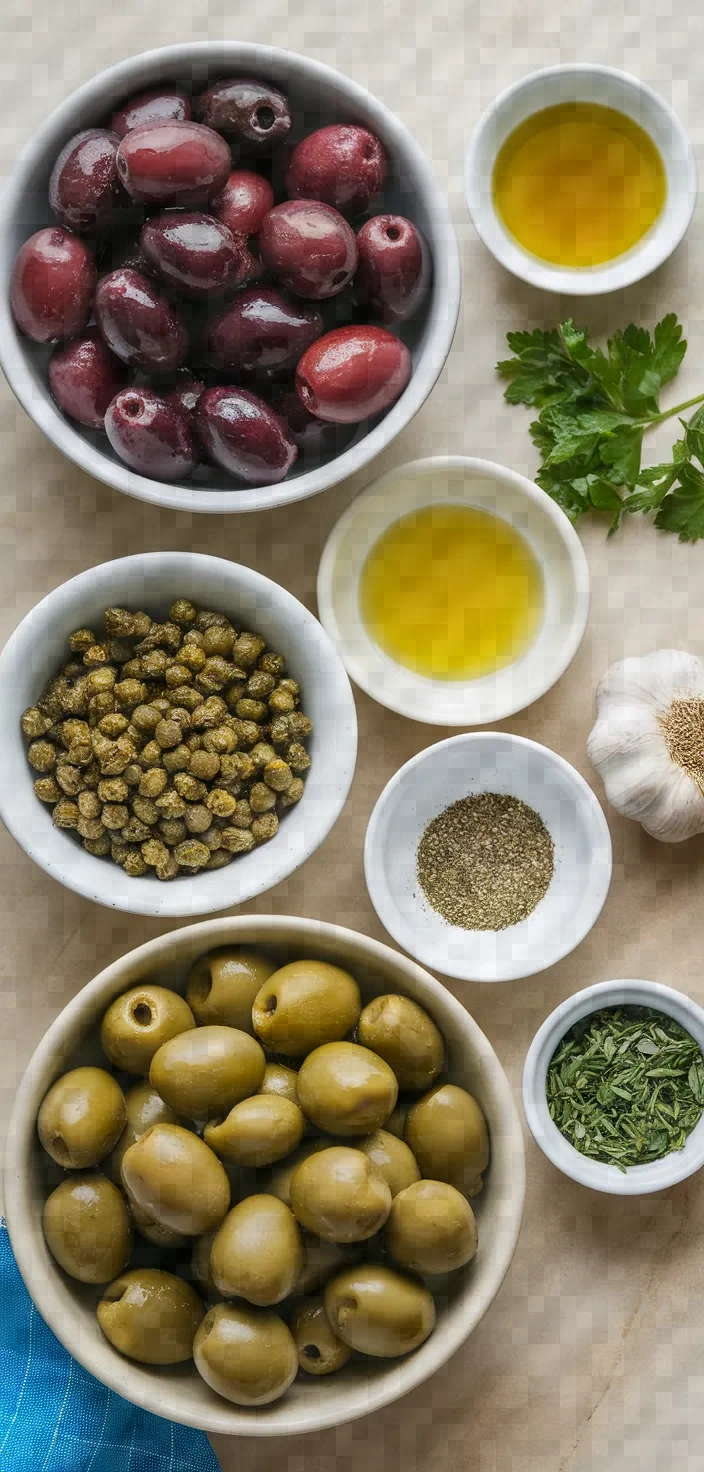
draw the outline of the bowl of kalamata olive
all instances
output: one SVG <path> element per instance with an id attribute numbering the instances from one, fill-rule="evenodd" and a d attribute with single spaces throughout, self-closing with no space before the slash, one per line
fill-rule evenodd
<path id="1" fill-rule="evenodd" d="M 0 233 L 0 361 L 11 387 L 36 424 L 65 455 L 100 480 L 142 500 L 193 511 L 230 512 L 264 509 L 302 499 L 327 488 L 370 462 L 407 425 L 433 388 L 449 351 L 460 306 L 458 246 L 444 196 L 420 147 L 393 113 L 356 83 L 321 63 L 287 51 L 252 44 L 198 43 L 167 48 L 123 61 L 80 88 L 49 117 L 22 152 L 5 188 Z"/>

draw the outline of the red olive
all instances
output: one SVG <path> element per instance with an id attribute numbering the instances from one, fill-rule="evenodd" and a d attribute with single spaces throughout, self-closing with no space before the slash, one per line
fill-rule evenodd
<path id="1" fill-rule="evenodd" d="M 210 201 L 210 209 L 234 234 L 245 236 L 256 235 L 264 217 L 274 205 L 274 193 L 270 183 L 260 175 L 250 170 L 236 170 L 231 172 L 221 192 Z"/>
<path id="2" fill-rule="evenodd" d="M 89 319 L 97 275 L 94 258 L 84 242 L 58 226 L 43 229 L 31 236 L 20 249 L 13 265 L 10 283 L 10 305 L 15 320 L 24 333 L 37 342 L 58 341 L 73 337 L 83 331 Z"/>
<path id="3" fill-rule="evenodd" d="M 220 290 L 238 278 L 244 248 L 222 222 L 205 213 L 171 211 L 152 217 L 142 228 L 140 242 L 146 258 L 164 280 L 197 296 Z"/>
<path id="4" fill-rule="evenodd" d="M 307 136 L 293 149 L 286 174 L 286 191 L 290 198 L 321 200 L 346 213 L 356 213 L 366 210 L 382 189 L 387 175 L 387 162 L 384 149 L 378 138 L 366 129 L 354 125 L 334 124 L 320 129 Z"/>
<path id="5" fill-rule="evenodd" d="M 369 219 L 358 233 L 359 266 L 355 278 L 355 294 L 359 303 L 389 323 L 400 322 L 413 315 L 418 309 L 427 293 L 430 277 L 430 256 L 424 238 L 412 222 L 401 216 L 386 214 Z"/>
<path id="6" fill-rule="evenodd" d="M 58 155 L 51 174 L 48 187 L 50 207 L 60 224 L 80 232 L 103 229 L 110 224 L 116 206 L 122 193 L 116 169 L 116 154 L 119 141 L 114 133 L 98 128 L 81 132 L 70 139 Z"/>
<path id="7" fill-rule="evenodd" d="M 173 481 L 191 474 L 197 460 L 190 426 L 185 416 L 162 397 L 147 389 L 127 388 L 114 398 L 105 415 L 105 430 L 115 453 L 133 470 L 142 475 L 166 481 Z"/>
<path id="8" fill-rule="evenodd" d="M 220 371 L 228 374 L 272 378 L 291 371 L 306 348 L 323 332 L 323 317 L 313 308 L 292 302 L 274 288 L 254 286 L 239 292 L 234 301 L 210 322 L 206 350 L 209 362 Z"/>
<path id="9" fill-rule="evenodd" d="M 119 146 L 117 154 L 117 168 L 120 179 L 129 194 L 138 201 L 168 204 L 194 205 L 205 203 L 209 197 L 222 189 L 231 169 L 231 153 L 223 138 L 209 128 L 191 121 L 177 121 L 143 125 L 126 134 Z"/>
<path id="10" fill-rule="evenodd" d="M 186 93 L 177 88 L 165 87 L 143 92 L 129 99 L 111 118 L 110 128 L 120 139 L 133 130 L 144 125 L 175 121 L 189 121 L 191 116 L 191 108 L 190 101 Z"/>
<path id="11" fill-rule="evenodd" d="M 261 399 L 239 387 L 208 388 L 199 400 L 196 415 L 199 437 L 212 459 L 226 470 L 248 484 L 262 486 L 276 483 L 284 479 L 297 457 L 297 446 L 285 421 Z"/>
<path id="12" fill-rule="evenodd" d="M 313 300 L 329 299 L 342 291 L 354 274 L 358 261 L 356 239 L 350 226 L 339 212 L 325 203 L 309 200 L 293 200 L 275 206 L 264 218 L 257 237 L 261 257 L 265 266 L 295 294 Z"/>
<path id="13" fill-rule="evenodd" d="M 320 338 L 302 355 L 296 373 L 296 389 L 305 407 L 322 419 L 337 423 L 357 423 L 384 411 L 397 399 L 410 379 L 412 364 L 407 346 L 385 329 L 372 326 L 348 326 L 331 331 Z"/>
<path id="14" fill-rule="evenodd" d="M 94 307 L 98 327 L 109 347 L 123 361 L 146 372 L 165 373 L 172 372 L 184 362 L 189 350 L 189 338 L 185 327 L 177 311 L 159 293 L 153 281 L 138 271 L 130 269 L 118 269 L 103 277 L 97 287 Z"/>
<path id="15" fill-rule="evenodd" d="M 67 344 L 56 348 L 49 363 L 48 378 L 51 393 L 57 403 L 67 416 L 90 428 L 100 429 L 104 427 L 105 412 L 113 399 L 126 384 L 126 372 L 123 363 L 109 350 L 96 329 L 92 328 Z"/>
<path id="16" fill-rule="evenodd" d="M 274 401 L 274 406 L 288 424 L 303 460 L 319 462 L 340 455 L 354 434 L 354 426 L 338 424 L 322 420 L 308 410 L 294 390 L 289 388 L 277 395 Z"/>
<path id="17" fill-rule="evenodd" d="M 203 93 L 196 104 L 198 115 L 205 124 L 228 137 L 235 139 L 245 151 L 261 154 L 269 154 L 282 144 L 291 129 L 291 116 L 286 98 L 281 92 L 265 83 L 254 79 L 237 78 L 219 81 Z"/>

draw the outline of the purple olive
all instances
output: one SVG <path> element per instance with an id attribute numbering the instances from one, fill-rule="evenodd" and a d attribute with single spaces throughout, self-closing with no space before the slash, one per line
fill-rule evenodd
<path id="1" fill-rule="evenodd" d="M 320 129 L 304 138 L 294 149 L 290 158 L 286 176 L 286 192 L 291 199 L 318 199 L 346 213 L 357 213 L 368 209 L 370 203 L 382 190 L 387 175 L 387 162 L 384 149 L 379 139 L 366 129 L 353 125 L 335 124 Z"/>
<path id="2" fill-rule="evenodd" d="M 407 319 L 418 310 L 427 292 L 430 279 L 430 254 L 423 236 L 411 221 L 401 216 L 386 214 L 369 219 L 357 234 L 359 264 L 354 283 L 356 298 L 361 305 L 390 324 Z"/>
<path id="3" fill-rule="evenodd" d="M 190 427 L 185 416 L 164 398 L 147 389 L 127 388 L 114 398 L 105 415 L 105 429 L 112 448 L 122 461 L 139 474 L 160 480 L 174 481 L 191 474 L 197 459 Z"/>
<path id="4" fill-rule="evenodd" d="M 318 417 L 336 423 L 357 423 L 389 408 L 408 383 L 412 369 L 409 351 L 401 341 L 384 328 L 371 326 L 348 326 L 331 331 L 317 340 L 300 359 L 296 374 L 296 390 L 305 407 Z"/>
<path id="5" fill-rule="evenodd" d="M 358 260 L 356 240 L 351 227 L 337 210 L 322 202 L 295 200 L 276 205 L 264 218 L 257 237 L 260 254 L 265 266 L 295 294 L 311 300 L 321 300 L 335 296 L 344 289 L 356 271 Z"/>
<path id="6" fill-rule="evenodd" d="M 186 93 L 177 88 L 166 87 L 143 92 L 129 99 L 111 118 L 110 128 L 121 139 L 136 128 L 149 124 L 158 124 L 166 122 L 190 120 L 191 112 L 190 101 Z"/>
<path id="7" fill-rule="evenodd" d="M 224 223 L 205 213 L 172 211 L 160 214 L 150 219 L 142 229 L 140 243 L 146 258 L 164 280 L 194 295 L 201 295 L 220 290 L 239 277 L 243 248 Z"/>
<path id="8" fill-rule="evenodd" d="M 206 203 L 209 197 L 222 189 L 231 169 L 230 150 L 222 137 L 211 129 L 191 121 L 178 121 L 144 125 L 126 134 L 119 145 L 116 162 L 119 177 L 128 193 L 140 202 L 194 206 Z"/>
<path id="9" fill-rule="evenodd" d="M 208 361 L 221 372 L 236 376 L 253 376 L 269 379 L 288 373 L 293 368 L 304 351 L 323 332 L 323 318 L 316 309 L 291 302 L 275 288 L 254 286 L 239 292 L 234 301 L 212 320 L 209 326 L 206 349 Z"/>
<path id="10" fill-rule="evenodd" d="M 46 343 L 68 339 L 82 332 L 89 320 L 97 275 L 94 257 L 83 241 L 57 226 L 43 229 L 31 236 L 20 249 L 14 261 L 10 282 L 10 305 L 15 320 L 22 331 L 34 341 Z"/>
<path id="11" fill-rule="evenodd" d="M 200 439 L 212 459 L 231 474 L 250 485 L 262 486 L 276 483 L 284 479 L 297 457 L 297 446 L 285 421 L 261 399 L 239 387 L 208 388 L 200 399 L 196 412 L 196 422 Z"/>
<path id="12" fill-rule="evenodd" d="M 250 170 L 236 170 L 231 172 L 221 192 L 210 201 L 211 211 L 236 235 L 246 236 L 256 235 L 264 217 L 274 205 L 274 193 L 270 183 L 260 175 Z"/>
<path id="13" fill-rule="evenodd" d="M 354 426 L 338 424 L 323 420 L 309 411 L 293 389 L 289 388 L 276 396 L 274 406 L 288 424 L 303 460 L 318 462 L 333 458 L 342 452 L 351 439 L 355 431 Z"/>
<path id="14" fill-rule="evenodd" d="M 88 428 L 103 429 L 106 410 L 113 399 L 125 385 L 126 375 L 124 364 L 109 350 L 96 329 L 92 328 L 67 344 L 56 348 L 49 363 L 48 374 L 49 387 L 54 399 L 66 415 Z"/>
<path id="15" fill-rule="evenodd" d="M 205 389 L 205 384 L 193 375 L 188 368 L 180 368 L 177 373 L 177 380 L 176 385 L 164 394 L 165 401 L 185 416 L 193 428 L 193 416 L 200 398 Z"/>
<path id="16" fill-rule="evenodd" d="M 115 133 L 102 129 L 91 129 L 79 133 L 70 139 L 58 155 L 51 174 L 48 187 L 50 207 L 61 225 L 80 232 L 104 229 L 110 224 L 121 195 L 124 200 L 117 173 L 116 156 L 119 140 Z"/>
<path id="17" fill-rule="evenodd" d="M 159 293 L 153 281 L 136 270 L 119 269 L 102 278 L 96 290 L 94 308 L 98 327 L 109 347 L 123 361 L 146 372 L 165 373 L 172 372 L 184 362 L 189 350 L 188 333 L 177 311 Z"/>
<path id="18" fill-rule="evenodd" d="M 291 116 L 286 96 L 266 83 L 253 79 L 237 78 L 219 81 L 202 94 L 196 105 L 198 115 L 205 124 L 239 143 L 243 151 L 259 154 L 270 154 L 284 142 L 291 128 Z"/>

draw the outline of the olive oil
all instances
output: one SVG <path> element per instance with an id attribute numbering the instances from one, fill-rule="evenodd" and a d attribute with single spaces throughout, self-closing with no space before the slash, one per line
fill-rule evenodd
<path id="1" fill-rule="evenodd" d="M 652 139 L 636 122 L 615 109 L 591 102 L 567 102 L 538 111 L 515 129 L 499 151 L 493 172 L 494 206 L 507 229 L 525 250 L 545 261 L 571 268 L 589 268 L 614 259 L 638 244 L 660 215 L 666 196 L 666 178 L 662 159 Z"/>
<path id="2" fill-rule="evenodd" d="M 369 552 L 360 578 L 360 603 L 363 620 L 378 645 L 396 662 L 426 677 L 444 680 L 474 679 L 490 674 L 524 654 L 537 633 L 543 609 L 543 583 L 540 565 L 522 535 L 508 523 L 478 508 L 444 502 L 408 513 L 389 527 Z"/>

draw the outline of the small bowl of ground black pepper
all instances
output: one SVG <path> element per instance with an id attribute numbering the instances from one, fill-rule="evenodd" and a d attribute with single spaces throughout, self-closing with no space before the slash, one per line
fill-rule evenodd
<path id="1" fill-rule="evenodd" d="M 538 1146 L 556 1167 L 579 1184 L 613 1195 L 642 1195 L 665 1189 L 689 1177 L 704 1165 L 704 1009 L 682 993 L 647 980 L 616 980 L 600 983 L 574 994 L 551 1013 L 535 1036 L 526 1059 L 523 1078 L 523 1103 L 528 1124 Z"/>
<path id="2" fill-rule="evenodd" d="M 370 896 L 380 919 L 394 939 L 419 961 L 448 976 L 463 980 L 494 982 L 519 979 L 544 970 L 573 950 L 592 928 L 604 904 L 611 878 L 611 845 L 607 823 L 597 799 L 583 778 L 560 755 L 527 739 L 502 732 L 479 732 L 453 737 L 424 750 L 396 773 L 378 799 L 368 826 L 365 845 L 365 873 Z"/>

